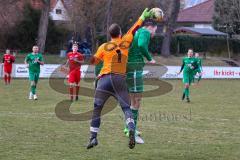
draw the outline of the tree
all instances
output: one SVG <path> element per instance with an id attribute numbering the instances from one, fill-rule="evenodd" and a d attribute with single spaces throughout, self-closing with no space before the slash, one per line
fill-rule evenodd
<path id="1" fill-rule="evenodd" d="M 4 48 L 7 47 L 7 40 L 6 36 L 11 33 L 13 28 L 15 27 L 13 26 L 21 20 L 21 14 L 22 16 L 21 9 L 21 0 L 7 0 L 9 1 L 4 0 L 0 0 L 0 48 Z"/>
<path id="2" fill-rule="evenodd" d="M 39 51 L 43 53 L 45 49 L 45 46 L 47 34 L 49 21 L 50 4 L 50 0 L 42 0 L 43 6 L 41 13 L 41 15 L 39 24 L 38 33 L 37 44 L 39 47 Z"/>
<path id="3" fill-rule="evenodd" d="M 165 30 L 164 37 L 162 45 L 162 47 L 161 51 L 162 55 L 167 57 L 170 56 L 170 46 L 172 38 L 172 34 L 175 27 L 176 27 L 176 23 L 177 19 L 180 9 L 180 0 L 167 0 L 163 1 L 160 1 L 160 8 L 163 8 L 165 13 L 165 25 L 164 23 Z"/>
<path id="4" fill-rule="evenodd" d="M 213 24 L 215 29 L 231 34 L 240 34 L 240 1 L 238 0 L 216 0 L 215 3 L 215 7 L 214 18 L 213 16 L 214 21 Z"/>
<path id="5" fill-rule="evenodd" d="M 111 24 L 112 20 L 112 0 L 108 0 L 107 8 L 106 17 L 106 28 L 105 29 L 107 34 L 107 31 Z M 107 35 L 107 39 L 109 42 L 110 38 L 110 37 L 108 33 Z"/>

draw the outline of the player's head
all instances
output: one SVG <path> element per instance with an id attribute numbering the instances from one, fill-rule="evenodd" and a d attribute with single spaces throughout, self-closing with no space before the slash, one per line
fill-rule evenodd
<path id="1" fill-rule="evenodd" d="M 195 53 L 195 57 L 198 58 L 199 57 L 199 53 Z"/>
<path id="2" fill-rule="evenodd" d="M 72 49 L 74 53 L 78 51 L 78 45 L 79 44 L 75 43 L 72 45 Z"/>
<path id="3" fill-rule="evenodd" d="M 187 54 L 189 58 L 190 57 L 193 57 L 193 49 L 189 49 Z"/>
<path id="4" fill-rule="evenodd" d="M 121 37 L 122 34 L 121 29 L 121 27 L 117 24 L 116 23 L 112 24 L 109 28 L 108 31 L 111 37 L 112 38 L 116 38 Z"/>
<path id="5" fill-rule="evenodd" d="M 36 45 L 34 45 L 32 49 L 33 53 L 38 53 L 39 51 L 39 47 Z"/>
<path id="6" fill-rule="evenodd" d="M 6 49 L 6 54 L 10 54 L 10 50 L 8 49 Z"/>
<path id="7" fill-rule="evenodd" d="M 150 31 L 151 35 L 152 38 L 155 34 L 157 29 L 157 23 L 154 21 L 150 19 L 145 21 L 144 20 L 143 27 Z"/>

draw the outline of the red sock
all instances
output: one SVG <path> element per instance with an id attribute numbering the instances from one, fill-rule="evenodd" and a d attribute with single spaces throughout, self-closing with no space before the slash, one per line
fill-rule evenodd
<path id="1" fill-rule="evenodd" d="M 6 85 L 7 83 L 7 79 L 8 79 L 7 75 L 4 75 L 4 80 Z"/>
<path id="2" fill-rule="evenodd" d="M 73 100 L 73 87 L 71 87 L 69 88 L 70 96 L 71 100 Z"/>
<path id="3" fill-rule="evenodd" d="M 78 96 L 79 92 L 79 88 L 81 87 L 77 86 L 76 87 L 76 96 Z"/>
<path id="4" fill-rule="evenodd" d="M 10 84 L 11 79 L 11 75 L 9 75 L 8 78 L 8 83 Z"/>

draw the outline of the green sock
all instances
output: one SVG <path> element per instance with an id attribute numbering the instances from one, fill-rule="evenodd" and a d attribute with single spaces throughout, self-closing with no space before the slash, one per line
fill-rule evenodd
<path id="1" fill-rule="evenodd" d="M 36 86 L 34 85 L 31 86 L 31 91 L 33 95 L 36 94 Z"/>
<path id="2" fill-rule="evenodd" d="M 135 109 L 131 108 L 131 110 L 132 112 L 135 125 L 135 130 L 137 127 L 138 113 L 138 109 L 133 108 Z"/>
<path id="3" fill-rule="evenodd" d="M 186 97 L 189 97 L 189 88 L 185 88 L 185 93 Z"/>
<path id="4" fill-rule="evenodd" d="M 201 80 L 202 76 L 199 76 L 198 78 L 198 82 Z"/>

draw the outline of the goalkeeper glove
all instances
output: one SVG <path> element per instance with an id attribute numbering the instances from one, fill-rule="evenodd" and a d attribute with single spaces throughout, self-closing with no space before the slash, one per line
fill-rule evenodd
<path id="1" fill-rule="evenodd" d="M 153 14 L 151 10 L 150 12 L 148 8 L 146 8 L 143 12 L 141 16 L 140 17 L 141 20 L 144 21 L 149 18 L 152 18 L 154 16 L 154 12 Z"/>

